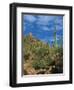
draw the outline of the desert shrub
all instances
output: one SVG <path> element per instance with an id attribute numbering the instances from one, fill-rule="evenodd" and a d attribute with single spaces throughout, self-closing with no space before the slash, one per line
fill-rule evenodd
<path id="1" fill-rule="evenodd" d="M 41 69 L 46 68 L 47 64 L 48 63 L 43 60 L 37 60 L 39 61 L 35 60 L 32 64 L 33 68 L 37 69 Z"/>
<path id="2" fill-rule="evenodd" d="M 43 69 L 49 67 L 53 62 L 50 58 L 46 60 L 45 59 L 41 60 L 35 60 L 32 64 L 33 68 L 38 69 Z"/>
<path id="3" fill-rule="evenodd" d="M 58 48 L 54 48 L 54 52 L 55 54 L 58 53 L 62 55 L 63 53 L 63 48 L 57 47 Z"/>
<path id="4" fill-rule="evenodd" d="M 49 58 L 48 57 L 47 62 L 48 66 L 53 65 L 55 64 L 53 60 Z"/>
<path id="5" fill-rule="evenodd" d="M 27 60 L 28 60 L 30 55 L 31 54 L 27 53 L 24 55 L 24 59 Z"/>

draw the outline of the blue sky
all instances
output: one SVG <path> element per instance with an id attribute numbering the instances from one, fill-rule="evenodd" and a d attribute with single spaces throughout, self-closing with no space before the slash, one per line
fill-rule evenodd
<path id="1" fill-rule="evenodd" d="M 30 15 L 24 14 L 23 17 L 23 35 L 29 35 L 30 31 L 34 37 L 42 41 L 47 43 L 48 42 L 51 46 L 54 41 L 54 37 L 53 36 L 55 28 L 55 24 L 56 25 L 57 35 L 56 36 L 58 44 L 60 44 L 61 37 L 62 39 L 63 37 L 63 16 L 57 15 L 59 16 L 55 15 L 57 16 L 53 15 Z"/>

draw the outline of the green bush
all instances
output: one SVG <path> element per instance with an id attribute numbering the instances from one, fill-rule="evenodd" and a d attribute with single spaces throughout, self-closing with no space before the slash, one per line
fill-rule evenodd
<path id="1" fill-rule="evenodd" d="M 32 64 L 33 68 L 38 69 L 42 69 L 46 67 L 47 65 L 45 61 L 43 60 L 37 60 L 39 61 L 35 60 Z"/>
<path id="2" fill-rule="evenodd" d="M 45 60 L 46 59 L 42 60 L 37 60 L 33 61 L 32 66 L 34 67 L 32 68 L 38 69 L 42 69 L 46 68 L 51 65 L 53 61 L 51 59 Z"/>
<path id="3" fill-rule="evenodd" d="M 54 64 L 54 61 L 49 58 L 48 60 L 47 58 L 47 63 L 49 67 L 51 65 Z"/>

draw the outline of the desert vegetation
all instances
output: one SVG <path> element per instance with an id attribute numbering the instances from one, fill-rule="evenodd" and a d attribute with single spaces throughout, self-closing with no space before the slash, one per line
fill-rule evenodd
<path id="1" fill-rule="evenodd" d="M 32 33 L 28 34 L 30 35 L 23 36 L 23 50 L 22 48 L 23 52 L 23 74 L 25 75 L 29 75 L 44 74 L 52 74 L 63 73 L 63 49 L 62 45 L 58 46 L 56 42 L 56 38 L 55 41 L 51 47 L 50 44 L 44 42 L 40 40 L 39 40 L 32 35 Z M 55 38 L 56 33 L 55 32 L 54 37 L 55 39 L 56 37 Z"/>

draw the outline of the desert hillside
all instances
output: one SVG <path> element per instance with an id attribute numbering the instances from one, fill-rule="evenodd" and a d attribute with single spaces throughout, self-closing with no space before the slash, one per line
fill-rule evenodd
<path id="1" fill-rule="evenodd" d="M 47 43 L 45 43 L 39 40 L 32 36 L 32 34 L 30 34 L 28 35 L 23 37 L 23 74 L 26 75 L 41 74 L 52 74 L 59 73 L 63 73 L 63 48 L 61 47 L 55 47 L 55 45 L 51 46 Z"/>

